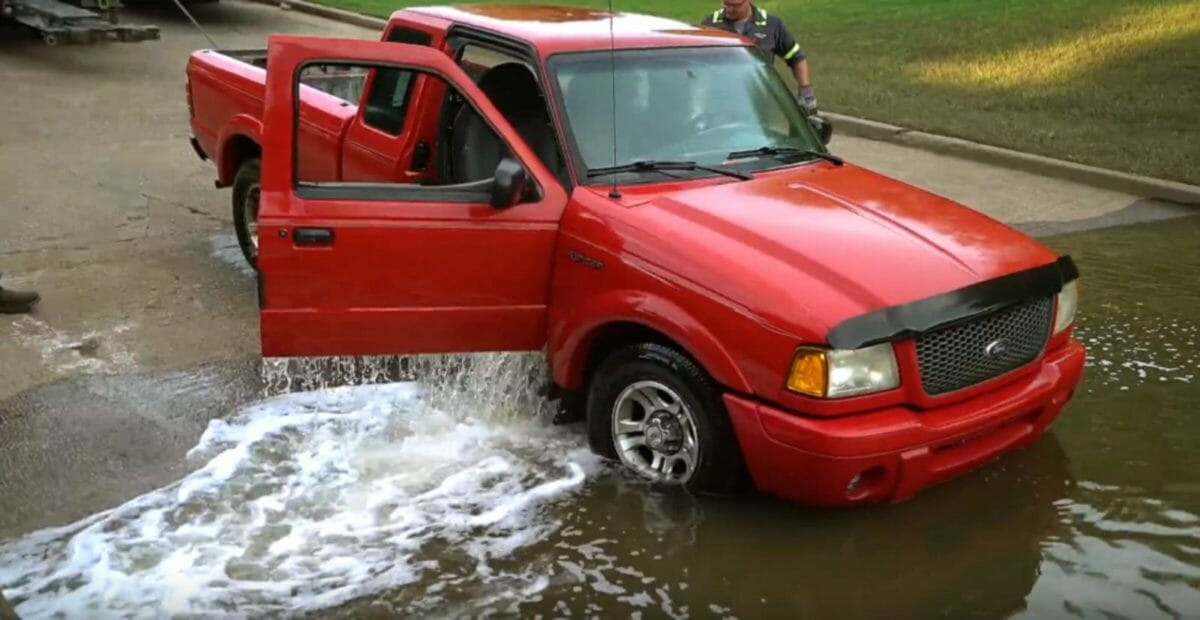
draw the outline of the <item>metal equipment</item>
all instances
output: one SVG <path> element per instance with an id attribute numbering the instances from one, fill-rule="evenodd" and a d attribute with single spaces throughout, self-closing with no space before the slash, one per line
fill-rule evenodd
<path id="1" fill-rule="evenodd" d="M 11 21 L 35 30 L 46 45 L 73 44 L 89 44 L 107 41 L 134 42 L 160 39 L 158 26 L 119 23 L 120 0 L 78 0 L 77 5 L 60 0 L 0 0 L 0 21 Z"/>

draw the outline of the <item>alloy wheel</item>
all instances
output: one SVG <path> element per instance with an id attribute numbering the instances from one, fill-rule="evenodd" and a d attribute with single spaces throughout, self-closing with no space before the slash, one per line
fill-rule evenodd
<path id="1" fill-rule="evenodd" d="M 653 481 L 679 484 L 686 483 L 695 472 L 700 449 L 697 437 L 695 418 L 690 408 L 674 390 L 659 381 L 641 381 L 625 387 L 614 403 L 612 432 L 614 443 L 621 461 L 640 475 Z"/>

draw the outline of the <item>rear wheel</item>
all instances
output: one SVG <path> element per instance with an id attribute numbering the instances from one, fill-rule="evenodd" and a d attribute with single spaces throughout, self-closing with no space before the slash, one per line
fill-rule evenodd
<path id="1" fill-rule="evenodd" d="M 649 343 L 630 346 L 616 351 L 596 371 L 589 390 L 587 408 L 588 435 L 592 451 L 618 462 L 641 478 L 660 484 L 682 486 L 691 492 L 706 494 L 728 494 L 741 490 L 743 479 L 743 461 L 717 386 L 694 361 L 673 348 Z"/>
<path id="2" fill-rule="evenodd" d="M 258 233 L 258 215 L 259 211 L 261 167 L 260 159 L 252 158 L 243 163 L 234 179 L 231 195 L 234 226 L 240 247 L 244 256 L 251 267 L 257 269 L 257 259 L 259 242 Z"/>

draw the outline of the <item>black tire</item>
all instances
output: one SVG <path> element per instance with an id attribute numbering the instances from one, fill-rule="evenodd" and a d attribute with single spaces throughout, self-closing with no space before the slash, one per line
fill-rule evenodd
<path id="1" fill-rule="evenodd" d="M 250 158 L 243 163 L 236 174 L 232 187 L 231 197 L 233 221 L 239 245 L 244 256 L 250 266 L 257 271 L 257 251 L 251 239 L 251 234 L 245 223 L 246 196 L 252 189 L 256 189 L 260 186 L 261 172 L 261 163 L 259 158 Z"/>
<path id="2" fill-rule="evenodd" d="M 744 461 L 717 385 L 699 365 L 678 350 L 658 344 L 644 343 L 618 349 L 601 364 L 590 381 L 587 402 L 588 439 L 591 450 L 602 457 L 622 462 L 615 443 L 613 421 L 618 398 L 626 388 L 643 381 L 658 382 L 672 390 L 692 413 L 699 449 L 692 475 L 682 486 L 691 493 L 713 495 L 729 495 L 742 491 L 746 480 Z"/>

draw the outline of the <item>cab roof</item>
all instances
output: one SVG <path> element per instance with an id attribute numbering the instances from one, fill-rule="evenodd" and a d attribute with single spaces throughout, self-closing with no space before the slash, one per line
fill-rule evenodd
<path id="1" fill-rule="evenodd" d="M 618 49 L 656 47 L 711 46 L 747 46 L 747 41 L 734 33 L 675 20 L 643 14 L 598 10 L 584 7 L 542 4 L 458 4 L 407 8 L 393 12 L 392 19 L 415 13 L 495 32 L 532 44 L 542 57 L 561 51 L 608 50 L 611 44 Z M 610 14 L 612 18 L 612 33 L 610 38 Z"/>

